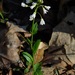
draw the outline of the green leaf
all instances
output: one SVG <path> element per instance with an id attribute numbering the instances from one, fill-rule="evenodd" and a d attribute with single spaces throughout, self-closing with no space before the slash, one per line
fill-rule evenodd
<path id="1" fill-rule="evenodd" d="M 37 52 L 39 45 L 41 41 L 42 40 L 37 40 L 34 45 L 33 48 L 33 55 Z"/>
<path id="2" fill-rule="evenodd" d="M 0 11 L 0 15 L 2 19 L 4 19 L 3 15 Z"/>
<path id="3" fill-rule="evenodd" d="M 6 22 L 8 19 L 9 18 L 5 18 Z"/>
<path id="4" fill-rule="evenodd" d="M 42 71 L 41 70 L 41 63 L 38 63 L 33 66 L 34 71 L 34 75 L 43 75 Z"/>
<path id="5" fill-rule="evenodd" d="M 22 53 L 24 57 L 25 57 L 28 62 L 32 64 L 33 62 L 33 58 L 29 53 L 25 52 Z"/>
<path id="6" fill-rule="evenodd" d="M 28 38 L 27 37 L 27 41 L 30 45 L 31 44 L 31 40 Z"/>
<path id="7" fill-rule="evenodd" d="M 38 26 L 37 21 L 36 23 L 32 25 L 31 32 L 33 35 L 37 33 L 38 29 Z"/>
<path id="8" fill-rule="evenodd" d="M 5 23 L 4 19 L 1 19 L 0 21 L 1 23 Z"/>
<path id="9" fill-rule="evenodd" d="M 40 69 L 40 71 L 37 71 L 33 74 L 36 75 L 43 75 L 43 73 Z"/>
<path id="10" fill-rule="evenodd" d="M 30 65 L 30 64 L 27 60 L 26 63 L 27 66 Z"/>
<path id="11" fill-rule="evenodd" d="M 37 64 L 34 64 L 33 68 L 35 73 L 37 70 L 41 70 L 41 63 L 36 63 Z"/>
<path id="12" fill-rule="evenodd" d="M 24 73 L 28 73 L 29 71 L 29 69 L 27 67 L 25 70 L 24 68 Z"/>

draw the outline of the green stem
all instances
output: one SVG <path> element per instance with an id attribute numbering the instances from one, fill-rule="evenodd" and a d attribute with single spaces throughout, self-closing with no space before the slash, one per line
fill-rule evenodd
<path id="1" fill-rule="evenodd" d="M 33 34 L 34 36 L 33 31 L 33 27 L 35 23 L 35 18 L 32 23 L 32 27 L 31 34 L 31 47 L 33 59 L 32 67 L 33 69 L 33 75 L 34 75 L 34 59 L 33 48 L 33 44 L 34 40 L 32 39 L 34 39 Z M 35 10 L 36 13 L 38 9 L 38 5 Z"/>
<path id="2" fill-rule="evenodd" d="M 31 47 L 33 59 L 32 67 L 33 69 L 33 74 L 34 75 L 34 68 L 33 68 L 34 66 L 34 59 L 33 48 L 33 40 L 34 42 L 33 38 L 34 40 L 33 33 L 33 28 L 31 31 L 32 36 L 31 37 Z M 32 29 L 35 23 L 35 18 L 32 23 Z M 35 11 L 37 11 L 36 9 Z"/>
<path id="3" fill-rule="evenodd" d="M 33 45 L 33 28 L 31 31 L 31 48 L 33 51 L 33 47 L 32 49 Z M 32 23 L 32 29 L 34 24 L 34 19 Z"/>
<path id="4" fill-rule="evenodd" d="M 31 37 L 31 48 L 33 51 L 32 45 L 33 47 L 33 28 L 31 31 L 32 36 Z M 32 23 L 32 29 L 35 21 L 35 18 Z M 38 9 L 38 5 L 35 10 L 36 13 Z"/>

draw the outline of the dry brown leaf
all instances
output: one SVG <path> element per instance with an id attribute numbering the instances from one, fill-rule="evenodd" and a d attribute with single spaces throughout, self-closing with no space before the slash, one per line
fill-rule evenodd
<path id="1" fill-rule="evenodd" d="M 66 55 L 69 60 L 74 64 L 75 64 L 75 58 L 74 60 L 75 56 L 75 38 L 72 37 L 70 44 L 66 45 L 68 44 L 65 45 Z"/>
<path id="2" fill-rule="evenodd" d="M 32 35 L 28 32 L 25 32 L 24 35 L 26 37 L 30 37 Z"/>
<path id="3" fill-rule="evenodd" d="M 34 62 L 35 64 L 39 62 L 43 59 L 44 51 L 45 50 L 48 48 L 48 45 L 43 42 L 40 42 L 37 52 L 35 54 L 34 58 Z"/>
<path id="4" fill-rule="evenodd" d="M 10 69 L 8 75 L 12 75 L 12 69 Z"/>
<path id="5" fill-rule="evenodd" d="M 53 67 L 42 67 L 43 75 L 54 75 L 54 74 L 53 70 L 56 68 Z"/>
<path id="6" fill-rule="evenodd" d="M 27 32 L 27 31 L 17 25 L 14 24 L 8 21 L 7 20 L 6 24 L 10 32 L 14 33 L 15 32 Z"/>
<path id="7" fill-rule="evenodd" d="M 67 71 L 67 75 L 75 75 L 75 70 L 71 69 L 72 70 Z"/>
<path id="8" fill-rule="evenodd" d="M 14 23 L 8 22 L 6 22 L 8 29 L 9 27 L 9 32 L 13 33 L 22 32 L 24 33 L 24 37 L 30 37 L 32 35 L 30 33 L 23 29 L 23 28 L 13 24 Z"/>
<path id="9" fill-rule="evenodd" d="M 65 68 L 67 65 L 67 63 L 63 61 L 60 61 L 62 62 L 58 64 L 58 68 L 59 67 Z"/>
<path id="10" fill-rule="evenodd" d="M 10 22 L 6 22 L 6 24 L 7 28 L 2 29 L 4 28 L 0 28 L 1 32 L 0 36 L 1 34 L 0 39 L 1 37 L 0 42 L 0 56 L 2 56 L 5 60 L 4 61 L 7 59 L 11 61 L 13 63 L 18 63 L 16 62 L 20 61 L 19 54 L 18 53 L 19 49 L 20 45 L 21 47 L 23 43 L 21 43 L 23 42 L 19 40 L 21 39 L 19 39 L 17 34 L 18 32 L 22 32 L 27 35 L 24 36 L 29 37 L 31 36 L 27 31 L 22 28 L 18 27 L 20 26 L 14 25 L 14 24 Z M 2 40 L 1 41 L 1 39 L 2 39 Z"/>
<path id="11" fill-rule="evenodd" d="M 28 73 L 24 75 L 33 75 L 33 72 L 31 71 Z"/>

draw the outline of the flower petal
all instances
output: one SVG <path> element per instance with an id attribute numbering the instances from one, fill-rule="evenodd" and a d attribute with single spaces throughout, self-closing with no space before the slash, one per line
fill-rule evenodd
<path id="1" fill-rule="evenodd" d="M 49 6 L 45 6 L 45 7 L 48 11 L 51 7 Z"/>
<path id="2" fill-rule="evenodd" d="M 43 6 L 43 13 L 46 14 L 47 14 L 48 10 L 46 10 Z"/>
<path id="3" fill-rule="evenodd" d="M 41 18 L 40 25 L 45 25 L 45 22 L 43 18 Z"/>
<path id="4" fill-rule="evenodd" d="M 30 19 L 28 20 L 33 21 L 31 20 L 35 19 L 36 15 L 36 12 L 34 12 L 31 16 L 30 14 Z"/>
<path id="5" fill-rule="evenodd" d="M 22 7 L 28 7 L 28 5 L 23 2 L 21 4 Z"/>
<path id="6" fill-rule="evenodd" d="M 33 2 L 32 4 L 33 5 L 29 7 L 32 9 L 35 7 L 36 7 L 37 3 Z"/>

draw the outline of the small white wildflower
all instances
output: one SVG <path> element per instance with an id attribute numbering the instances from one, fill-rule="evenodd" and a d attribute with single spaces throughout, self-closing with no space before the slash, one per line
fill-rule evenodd
<path id="1" fill-rule="evenodd" d="M 36 7 L 37 3 L 33 2 L 32 4 L 33 5 L 29 7 L 32 9 L 35 7 Z"/>
<path id="2" fill-rule="evenodd" d="M 23 2 L 21 4 L 22 7 L 28 7 L 28 5 Z"/>
<path id="3" fill-rule="evenodd" d="M 40 25 L 44 25 L 45 23 L 44 19 L 42 18 L 41 17 Z"/>
<path id="4" fill-rule="evenodd" d="M 48 11 L 51 7 L 49 6 L 45 6 L 45 7 Z"/>
<path id="5" fill-rule="evenodd" d="M 30 14 L 30 19 L 28 20 L 33 21 L 31 20 L 35 19 L 36 15 L 36 12 L 34 12 L 31 16 Z"/>
<path id="6" fill-rule="evenodd" d="M 46 14 L 47 14 L 48 10 L 46 10 L 43 6 L 43 13 Z"/>

